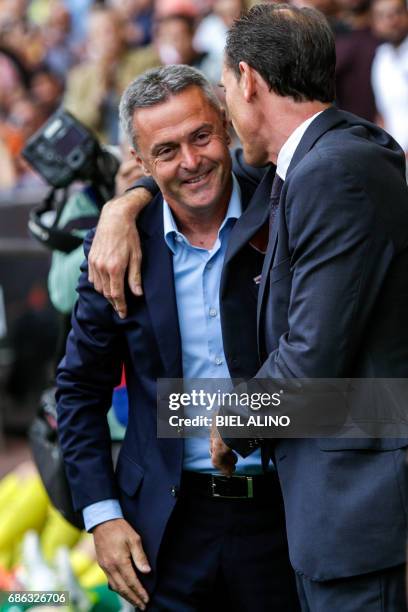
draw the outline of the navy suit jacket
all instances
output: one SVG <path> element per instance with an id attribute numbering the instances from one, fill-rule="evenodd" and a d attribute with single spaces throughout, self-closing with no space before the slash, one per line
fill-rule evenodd
<path id="1" fill-rule="evenodd" d="M 397 143 L 381 129 L 353 115 L 329 107 L 308 127 L 292 159 L 281 194 L 280 205 L 269 243 L 262 274 L 257 313 L 260 359 L 264 363 L 256 375 L 261 378 L 408 378 L 408 191 L 405 179 L 405 159 Z M 360 574 L 404 563 L 408 500 L 405 464 L 406 438 L 326 439 L 280 440 L 271 445 L 283 492 L 291 561 L 297 571 L 315 580 L 324 580 Z M 273 176 L 273 169 L 265 176 L 252 201 L 265 202 L 270 193 Z M 244 440 L 231 440 L 232 446 L 244 455 L 251 450 Z M 238 221 L 236 231 L 241 233 L 240 244 L 253 230 L 246 232 L 245 224 Z M 228 246 L 232 251 L 236 246 L 233 238 Z"/>
<path id="2" fill-rule="evenodd" d="M 157 400 L 157 378 L 182 378 L 181 349 L 171 254 L 164 240 L 162 198 L 158 195 L 142 214 L 138 223 L 143 252 L 142 268 L 144 296 L 140 299 L 127 292 L 128 316 L 124 321 L 119 318 L 105 298 L 97 293 L 87 279 L 87 262 L 83 264 L 78 290 L 79 296 L 72 319 L 72 330 L 68 338 L 66 355 L 59 367 L 57 379 L 58 419 L 59 436 L 75 508 L 79 510 L 90 504 L 109 498 L 118 498 L 125 517 L 141 536 L 153 572 L 142 578 L 148 589 L 154 586 L 157 555 L 165 528 L 176 501 L 175 494 L 180 482 L 183 457 L 183 441 L 179 439 L 158 439 L 156 422 Z M 257 289 L 253 279 L 261 273 L 263 256 L 246 244 L 233 257 L 225 256 L 222 285 L 229 297 L 220 305 L 223 332 L 227 340 L 226 356 L 231 375 L 238 378 L 253 376 L 259 367 L 256 340 L 256 317 Z M 125 363 L 129 402 L 129 421 L 115 472 L 112 464 L 109 431 L 105 416 L 111 404 L 112 389 L 120 380 L 122 363 Z M 250 180 L 241 179 L 240 184 L 244 210 L 255 188 Z M 247 208 L 242 214 L 251 222 L 253 212 Z M 90 247 L 92 234 L 85 242 L 86 255 Z M 245 352 L 240 355 L 241 341 L 246 346 Z M 247 318 L 247 325 L 242 327 L 242 316 Z M 238 343 L 237 327 L 241 337 Z"/>

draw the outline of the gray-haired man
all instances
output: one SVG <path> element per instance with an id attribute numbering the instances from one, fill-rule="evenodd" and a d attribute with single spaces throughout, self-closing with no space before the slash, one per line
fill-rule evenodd
<path id="1" fill-rule="evenodd" d="M 236 475 L 228 480 L 213 472 L 207 439 L 156 439 L 156 378 L 221 378 L 253 376 L 258 366 L 255 329 L 256 305 L 253 278 L 260 273 L 264 256 L 248 244 L 237 258 L 228 258 L 227 246 L 235 224 L 249 200 L 255 185 L 232 175 L 225 118 L 205 79 L 194 69 L 184 66 L 172 66 L 147 72 L 130 85 L 121 102 L 121 119 L 133 143 L 133 152 L 148 175 L 152 175 L 162 190 L 137 221 L 143 247 L 144 296 L 128 296 L 129 317 L 124 322 L 88 281 L 86 265 L 80 280 L 79 297 L 65 359 L 58 370 L 60 437 L 75 506 L 83 511 L 87 528 L 93 531 L 98 558 L 113 588 L 142 609 L 179 612 L 215 609 L 243 611 L 291 611 L 299 609 L 288 557 L 282 499 L 275 471 L 263 474 L 259 452 L 237 462 Z M 104 416 L 122 360 L 125 364 L 129 399 L 129 421 L 115 476 L 112 469 Z M 231 351 L 243 308 L 248 312 L 248 322 L 240 334 L 246 339 L 248 351 L 240 363 Z M 227 283 L 235 299 L 219 303 L 220 285 Z"/>

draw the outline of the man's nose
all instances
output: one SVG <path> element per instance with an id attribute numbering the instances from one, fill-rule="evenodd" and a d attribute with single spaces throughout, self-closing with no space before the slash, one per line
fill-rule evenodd
<path id="1" fill-rule="evenodd" d="M 196 151 L 194 146 L 190 145 L 185 145 L 187 146 L 182 147 L 181 152 L 182 157 L 181 162 L 181 166 L 185 169 L 190 171 L 194 171 L 199 167 L 200 163 L 200 154 Z"/>

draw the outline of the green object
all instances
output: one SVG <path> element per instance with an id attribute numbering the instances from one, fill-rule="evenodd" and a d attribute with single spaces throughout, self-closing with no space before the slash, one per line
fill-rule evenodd
<path id="1" fill-rule="evenodd" d="M 118 612 L 121 608 L 121 603 L 119 597 L 116 592 L 110 590 L 108 586 L 105 584 L 95 587 L 88 591 L 90 598 L 95 601 L 95 602 L 90 612 Z"/>
<path id="2" fill-rule="evenodd" d="M 82 244 L 69 254 L 59 251 L 53 251 L 51 266 L 48 277 L 48 288 L 50 299 L 54 307 L 62 314 L 71 314 L 77 298 L 76 289 L 80 273 L 80 267 L 85 258 Z M 57 226 L 63 228 L 70 222 L 76 219 L 95 216 L 95 225 L 100 210 L 85 190 L 70 195 L 63 209 Z M 123 440 L 125 433 L 125 428 L 120 424 L 115 415 L 112 408 L 108 414 L 108 421 L 112 440 L 118 441 Z M 87 234 L 88 230 L 74 230 L 73 234 L 83 237 Z"/>
<path id="3" fill-rule="evenodd" d="M 54 251 L 52 257 L 52 262 L 48 277 L 48 289 L 51 301 L 55 308 L 63 314 L 67 314 L 71 313 L 77 298 L 76 289 L 80 272 L 80 267 L 85 258 L 82 245 L 70 253 L 66 253 L 59 251 Z M 82 191 L 77 193 L 72 194 L 65 205 L 58 223 L 58 228 L 64 228 L 70 221 L 84 217 L 95 216 L 95 226 L 96 220 L 99 215 L 99 210 L 96 205 L 86 192 Z M 74 230 L 72 233 L 84 238 L 89 230 Z"/>

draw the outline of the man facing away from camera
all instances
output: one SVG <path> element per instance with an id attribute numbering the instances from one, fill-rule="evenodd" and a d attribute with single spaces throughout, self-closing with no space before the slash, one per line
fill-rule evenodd
<path id="1" fill-rule="evenodd" d="M 314 10 L 276 4 L 256 6 L 232 26 L 227 39 L 223 78 L 227 104 L 235 128 L 243 144 L 245 160 L 255 166 L 272 165 L 252 198 L 269 210 L 271 228 L 258 296 L 257 331 L 262 365 L 255 376 L 262 379 L 369 378 L 408 378 L 408 327 L 405 320 L 408 307 L 408 199 L 403 151 L 389 135 L 371 123 L 333 107 L 335 52 L 332 34 L 324 18 Z M 405 608 L 404 577 L 407 494 L 405 460 L 407 438 L 295 439 L 262 442 L 264 456 L 270 455 L 277 469 L 283 493 L 291 563 L 295 570 L 303 611 L 370 612 L 378 609 L 395 612 Z M 91 275 L 96 285 L 112 298 L 122 316 L 125 312 L 121 275 L 114 272 L 125 269 L 135 242 L 133 223 L 120 228 L 114 219 L 135 213 L 146 193 L 138 188 L 121 202 L 110 203 L 99 228 L 108 254 L 100 264 L 100 247 L 95 243 Z M 257 223 L 238 220 L 228 248 L 234 252 L 257 231 L 263 221 L 261 214 Z M 213 463 L 226 473 L 233 472 L 233 451 L 215 437 L 212 447 Z M 242 456 L 248 456 L 254 446 L 241 439 L 227 441 Z M 131 256 L 128 279 L 135 292 L 142 290 Z M 240 356 L 250 350 L 242 338 Z M 230 297 L 227 286 L 221 296 Z M 242 327 L 247 320 L 242 312 Z"/>
<path id="2" fill-rule="evenodd" d="M 138 223 L 144 256 L 143 261 L 144 296 L 128 295 L 128 317 L 124 321 L 87 280 L 87 263 L 83 265 L 66 355 L 58 371 L 58 422 L 61 445 L 76 509 L 82 510 L 86 527 L 94 536 L 98 560 L 108 577 L 110 586 L 141 609 L 182 611 L 219 610 L 291 612 L 299 609 L 293 572 L 289 564 L 282 500 L 275 469 L 263 473 L 259 449 L 246 459 L 238 459 L 235 477 L 226 479 L 212 466 L 208 438 L 157 439 L 156 404 L 158 378 L 217 378 L 252 376 L 259 366 L 256 349 L 256 297 L 253 279 L 260 274 L 264 255 L 250 245 L 244 246 L 240 257 L 231 260 L 227 248 L 238 218 L 245 215 L 255 184 L 249 179 L 232 175 L 225 117 L 209 84 L 199 72 L 187 66 L 172 66 L 149 71 L 130 84 L 122 99 L 120 109 L 122 123 L 133 144 L 133 153 L 147 174 L 153 176 L 162 191 L 140 217 Z M 129 399 L 129 422 L 115 473 L 112 465 L 106 413 L 124 361 Z M 232 339 L 224 351 L 223 335 L 236 339 L 237 318 L 244 308 L 251 323 L 241 332 L 251 350 L 240 363 L 232 355 Z M 238 297 L 220 304 L 219 291 L 223 283 Z"/>

